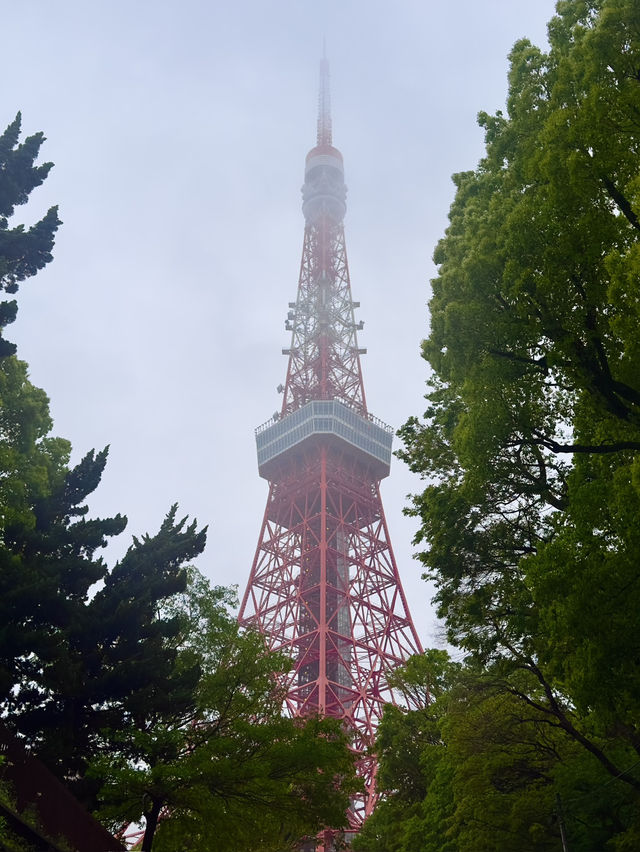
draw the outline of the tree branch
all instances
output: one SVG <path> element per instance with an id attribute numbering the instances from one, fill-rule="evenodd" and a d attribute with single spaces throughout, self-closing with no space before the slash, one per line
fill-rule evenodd
<path id="1" fill-rule="evenodd" d="M 564 444 L 547 437 L 538 434 L 534 432 L 532 435 L 534 443 L 545 447 L 555 453 L 575 453 L 604 454 L 621 452 L 627 450 L 640 450 L 640 441 L 619 441 L 609 444 Z"/>
<path id="2" fill-rule="evenodd" d="M 545 375 L 547 375 L 549 370 L 546 355 L 544 355 L 537 359 L 519 355 L 511 352 L 493 349 L 489 349 L 488 352 L 491 355 L 527 365 L 532 366 L 539 370 Z"/>
<path id="3" fill-rule="evenodd" d="M 620 210 L 629 222 L 636 230 L 640 231 L 640 222 L 634 212 L 628 200 L 617 188 L 611 179 L 603 176 L 602 181 L 609 196 L 616 204 Z"/>
<path id="4" fill-rule="evenodd" d="M 581 745 L 597 759 L 609 774 L 625 782 L 636 790 L 640 791 L 640 780 L 630 776 L 620 769 L 608 758 L 606 754 L 576 728 L 560 705 L 550 685 L 536 664 L 529 658 L 519 653 L 517 649 L 500 635 L 500 640 L 504 645 L 514 656 L 517 667 L 532 672 L 542 687 L 548 702 L 548 708 L 530 698 L 529 696 L 512 686 L 505 684 L 507 691 L 524 701 L 530 706 L 548 715 L 554 716 L 557 720 L 558 725 L 564 732 Z"/>

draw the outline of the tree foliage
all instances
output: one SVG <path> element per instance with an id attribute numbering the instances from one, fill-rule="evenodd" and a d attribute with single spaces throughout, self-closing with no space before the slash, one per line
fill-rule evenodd
<path id="1" fill-rule="evenodd" d="M 20 142 L 21 116 L 19 112 L 15 119 L 0 136 L 0 291 L 15 295 L 21 282 L 32 276 L 52 260 L 52 250 L 57 229 L 60 224 L 57 207 L 51 207 L 42 219 L 28 227 L 20 223 L 9 228 L 9 223 L 14 215 L 16 207 L 26 203 L 32 190 L 42 184 L 54 164 L 50 162 L 34 165 L 45 137 L 40 131 Z M 2 337 L 3 328 L 15 320 L 17 309 L 16 299 L 0 301 L 0 358 L 16 353 L 16 346 Z"/>
<path id="2" fill-rule="evenodd" d="M 521 700 L 501 679 L 475 666 L 451 663 L 444 652 L 427 651 L 417 667 L 397 673 L 400 683 L 407 679 L 413 684 L 419 670 L 425 687 L 439 679 L 441 686 L 427 707 L 409 712 L 388 706 L 379 731 L 377 746 L 380 761 L 379 778 L 386 792 L 381 805 L 366 824 L 354 845 L 356 852 L 498 852 L 508 848 L 527 852 L 562 849 L 561 820 L 571 839 L 570 848 L 579 852 L 599 852 L 604 849 L 633 848 L 639 826 L 636 795 L 630 787 L 614 783 L 600 762 L 549 720 L 545 712 Z M 522 671 L 510 682 L 532 695 L 541 690 L 530 673 Z"/>
<path id="3" fill-rule="evenodd" d="M 436 588 L 436 600 L 451 642 L 465 651 L 471 664 L 500 684 L 500 701 L 514 700 L 581 751 L 610 777 L 612 786 L 640 794 L 639 653 L 636 624 L 640 603 L 638 519 L 640 504 L 640 352 L 638 345 L 640 260 L 640 27 L 636 0 L 565 0 L 550 23 L 547 54 L 523 39 L 511 50 L 507 114 L 479 115 L 486 137 L 486 154 L 475 171 L 458 174 L 449 227 L 433 255 L 439 268 L 431 301 L 431 329 L 422 351 L 433 370 L 425 419 L 412 418 L 402 429 L 404 459 L 427 480 L 425 490 L 414 498 L 411 511 L 422 520 L 417 540 L 424 548 L 420 557 Z M 609 843 L 623 843 L 623 819 L 611 829 Z"/>
<path id="4" fill-rule="evenodd" d="M 140 712 L 129 727 L 119 730 L 120 746 L 95 762 L 92 772 L 105 781 L 100 793 L 103 817 L 111 820 L 115 826 L 144 819 L 146 828 L 141 849 L 155 849 L 232 850 L 241 849 L 279 852 L 296 848 L 302 836 L 315 834 L 326 825 L 342 826 L 351 793 L 356 790 L 354 760 L 339 721 L 319 718 L 293 719 L 282 714 L 283 698 L 273 673 L 289 666 L 291 661 L 266 651 L 261 635 L 242 632 L 224 605 L 230 601 L 228 590 L 210 588 L 202 576 L 192 569 L 186 593 L 168 601 L 162 612 L 181 626 L 176 635 L 182 671 L 191 671 L 195 662 L 200 672 L 192 706 L 167 706 L 163 712 Z"/>
<path id="5" fill-rule="evenodd" d="M 200 672 L 194 662 L 191 671 L 177 664 L 178 653 L 171 643 L 179 627 L 174 619 L 158 617 L 160 603 L 184 590 L 186 582 L 185 564 L 203 551 L 206 532 L 176 517 L 176 506 L 171 509 L 156 535 L 135 539 L 123 558 L 110 570 L 98 553 L 111 537 L 124 531 L 127 519 L 120 515 L 104 519 L 88 519 L 85 501 L 100 481 L 108 453 L 89 453 L 78 465 L 48 483 L 43 495 L 31 494 L 31 517 L 5 526 L 0 547 L 0 671 L 2 687 L 0 701 L 12 727 L 23 736 L 40 757 L 60 777 L 67 780 L 90 807 L 97 787 L 82 782 L 88 762 L 107 745 L 104 730 L 118 731 L 134 723 L 140 714 L 175 712 L 194 704 L 193 689 Z"/>

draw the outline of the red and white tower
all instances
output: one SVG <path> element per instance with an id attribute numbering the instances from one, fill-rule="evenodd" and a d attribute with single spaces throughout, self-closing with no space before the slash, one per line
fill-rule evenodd
<path id="1" fill-rule="evenodd" d="M 369 413 L 366 404 L 357 334 L 364 324 L 353 317 L 359 303 L 352 300 L 343 226 L 346 194 L 342 155 L 332 144 L 328 65 L 324 58 L 321 64 L 317 145 L 307 154 L 302 208 L 306 223 L 297 297 L 289 306 L 286 328 L 291 332 L 286 382 L 281 412 L 256 430 L 259 474 L 269 482 L 269 494 L 254 561 L 240 612 L 241 623 L 255 626 L 265 635 L 269 648 L 287 651 L 296 664 L 286 677 L 287 705 L 292 715 L 319 713 L 343 719 L 349 728 L 367 792 L 353 805 L 348 818 L 356 830 L 375 805 L 375 760 L 368 755 L 385 703 L 395 701 L 386 674 L 422 648 L 410 616 L 391 547 L 378 483 L 389 474 L 393 430 Z"/>

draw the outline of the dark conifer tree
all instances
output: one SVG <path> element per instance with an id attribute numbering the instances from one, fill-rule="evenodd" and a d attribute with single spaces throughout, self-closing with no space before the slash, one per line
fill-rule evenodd
<path id="1" fill-rule="evenodd" d="M 206 531 L 176 519 L 176 506 L 170 510 L 157 535 L 137 538 L 111 574 L 100 552 L 112 536 L 122 533 L 127 523 L 125 516 L 89 520 L 86 501 L 99 484 L 108 453 L 90 451 L 76 467 L 68 469 L 70 443 L 50 436 L 52 426 L 46 394 L 29 383 L 26 365 L 13 357 L 16 347 L 2 337 L 3 328 L 16 318 L 16 300 L 0 301 L 0 709 L 8 723 L 63 780 L 81 776 L 98 749 L 110 750 L 123 727 L 136 718 L 187 711 L 200 672 L 197 666 L 177 665 L 177 653 L 169 641 L 179 626 L 158 616 L 160 602 L 186 589 L 185 564 L 204 549 Z M 54 206 L 34 226 L 9 225 L 17 207 L 28 202 L 30 193 L 46 179 L 53 163 L 35 164 L 45 136 L 39 132 L 20 142 L 20 113 L 0 137 L 0 292 L 15 295 L 19 284 L 49 263 L 59 220 Z"/>
<path id="2" fill-rule="evenodd" d="M 158 616 L 161 602 L 186 589 L 185 564 L 203 551 L 207 532 L 176 518 L 176 506 L 171 509 L 156 535 L 137 538 L 110 574 L 103 559 L 95 553 L 126 526 L 126 517 L 87 520 L 85 500 L 98 484 L 108 456 L 106 451 L 89 453 L 50 496 L 36 501 L 34 527 L 16 526 L 4 532 L 14 570 L 0 572 L 11 601 L 11 610 L 4 613 L 7 636 L 12 638 L 2 649 L 2 661 L 9 690 L 3 697 L 14 728 L 31 744 L 44 762 L 66 782 L 83 777 L 87 763 L 101 750 L 115 748 L 121 731 L 134 722 L 188 713 L 194 702 L 194 688 L 201 674 L 196 663 L 186 667 L 169 641 L 180 628 L 176 621 Z M 76 792 L 91 806 L 94 787 L 75 783 Z M 91 589 L 102 580 L 104 586 L 92 597 Z"/>
<path id="3" fill-rule="evenodd" d="M 26 203 L 32 190 L 43 183 L 53 165 L 49 162 L 38 165 L 34 165 L 45 137 L 40 131 L 20 143 L 21 117 L 19 112 L 16 117 L 0 137 L 0 290 L 8 294 L 16 294 L 20 283 L 33 275 L 52 260 L 52 250 L 57 229 L 60 224 L 57 207 L 51 207 L 42 219 L 28 228 L 21 224 L 9 228 L 9 220 L 13 217 L 16 207 Z M 0 301 L 0 358 L 16 353 L 16 346 L 3 338 L 3 329 L 16 319 L 17 302 L 12 299 Z"/>

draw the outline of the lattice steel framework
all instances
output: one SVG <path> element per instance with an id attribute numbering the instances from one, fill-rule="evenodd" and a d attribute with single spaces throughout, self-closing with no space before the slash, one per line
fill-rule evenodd
<path id="1" fill-rule="evenodd" d="M 295 715 L 318 712 L 345 720 L 367 792 L 353 804 L 348 819 L 355 830 L 375 805 L 375 760 L 368 754 L 385 703 L 395 701 L 386 674 L 421 648 L 405 599 L 390 542 L 379 489 L 380 480 L 389 474 L 392 430 L 370 415 L 366 405 L 357 335 L 363 324 L 355 321 L 346 252 L 343 225 L 346 195 L 342 156 L 332 144 L 327 62 L 322 60 L 317 145 L 307 155 L 302 207 L 306 222 L 297 297 L 290 305 L 286 325 L 291 334 L 287 375 L 281 413 L 256 431 L 260 475 L 269 481 L 269 493 L 255 558 L 239 615 L 242 623 L 259 627 L 271 648 L 287 651 L 296 663 L 286 678 L 288 710 Z"/>

